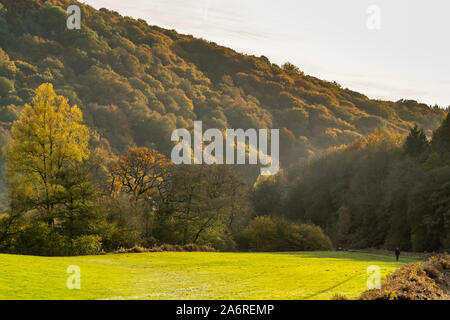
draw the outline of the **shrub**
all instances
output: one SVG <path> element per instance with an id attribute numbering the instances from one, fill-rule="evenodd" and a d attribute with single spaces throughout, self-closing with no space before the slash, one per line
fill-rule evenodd
<path id="1" fill-rule="evenodd" d="M 121 248 L 113 253 L 132 253 L 155 252 L 215 252 L 216 250 L 210 246 L 193 244 L 179 245 L 164 244 L 160 246 L 154 246 L 149 249 L 138 246 L 133 246 L 135 247 L 129 249 Z"/>
<path id="2" fill-rule="evenodd" d="M 261 216 L 253 219 L 250 223 L 248 227 L 244 230 L 240 240 L 241 249 L 257 251 L 297 251 L 330 250 L 332 246 L 330 239 L 324 234 L 320 227 L 306 224 L 299 225 L 292 223 L 280 218 L 274 218 L 267 216 Z"/>
<path id="3" fill-rule="evenodd" d="M 152 236 L 146 238 L 142 241 L 142 245 L 147 248 L 151 248 L 157 245 L 157 241 L 158 242 L 156 238 Z"/>
<path id="4" fill-rule="evenodd" d="M 189 244 L 187 244 L 183 246 L 183 250 L 185 251 L 192 252 L 212 252 L 216 251 L 215 249 L 209 246 L 205 245 Z"/>
<path id="5" fill-rule="evenodd" d="M 332 245 L 331 241 L 328 236 L 324 234 L 321 228 L 317 226 L 307 224 L 303 224 L 298 226 L 293 224 L 292 228 L 297 229 L 297 232 L 300 237 L 302 241 L 302 244 L 304 248 L 303 250 L 332 250 Z"/>
<path id="6" fill-rule="evenodd" d="M 25 228 L 17 237 L 14 242 L 14 248 L 11 248 L 12 252 L 23 254 L 51 256 L 64 256 L 70 254 L 70 243 L 67 238 L 52 231 L 52 230 L 46 223 L 36 223 Z"/>
<path id="7" fill-rule="evenodd" d="M 257 251 L 277 251 L 277 225 L 274 219 L 267 216 L 261 216 L 253 219 L 245 229 L 242 236 L 241 241 L 241 248 L 246 249 Z"/>
<path id="8" fill-rule="evenodd" d="M 100 253 L 102 246 L 101 237 L 96 235 L 82 235 L 72 240 L 72 246 L 71 251 L 72 255 L 92 255 Z"/>
<path id="9" fill-rule="evenodd" d="M 41 222 L 27 225 L 23 231 L 11 240 L 11 245 L 9 248 L 9 252 L 23 254 L 45 256 L 58 256 L 81 255 L 91 255 L 100 253 L 102 249 L 102 244 L 101 237 L 97 235 L 84 235 L 71 239 L 68 237 L 56 233 L 48 224 Z"/>
<path id="10" fill-rule="evenodd" d="M 117 254 L 128 253 L 140 253 L 149 252 L 149 249 L 139 246 L 135 246 L 131 248 L 124 248 L 122 247 L 115 251 L 113 252 Z"/>

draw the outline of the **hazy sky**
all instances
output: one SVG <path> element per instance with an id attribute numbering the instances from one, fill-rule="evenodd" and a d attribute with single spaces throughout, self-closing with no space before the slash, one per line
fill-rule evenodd
<path id="1" fill-rule="evenodd" d="M 438 104 L 443 107 L 450 106 L 450 0 L 307 0 L 126 0 L 81 0 L 97 9 L 103 7 L 117 11 L 123 15 L 144 19 L 150 24 L 176 30 L 181 33 L 203 38 L 248 54 L 265 55 L 272 61 L 279 64 L 289 61 L 297 65 L 306 73 L 326 80 L 339 82 L 342 86 L 359 91 L 373 98 L 394 100 L 409 98 L 430 104 Z M 375 10 L 368 13 L 368 8 L 374 5 L 380 9 L 379 29 L 369 29 L 367 25 L 368 19 L 376 24 Z"/>

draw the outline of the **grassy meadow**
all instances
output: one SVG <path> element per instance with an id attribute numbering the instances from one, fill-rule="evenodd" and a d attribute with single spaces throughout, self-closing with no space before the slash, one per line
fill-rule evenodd
<path id="1" fill-rule="evenodd" d="M 163 252 L 161 253 L 140 253 L 71 257 L 42 257 L 0 254 L 0 299 L 329 299 L 336 293 L 344 294 L 350 297 L 355 297 L 365 290 L 367 277 L 366 268 L 371 265 L 379 265 L 383 277 L 406 263 L 415 261 L 411 258 L 404 258 L 398 264 L 392 256 L 359 253 L 339 252 L 266 253 L 235 253 Z M 69 265 L 79 266 L 81 271 L 81 290 L 69 290 L 65 284 L 69 276 L 66 272 Z"/>

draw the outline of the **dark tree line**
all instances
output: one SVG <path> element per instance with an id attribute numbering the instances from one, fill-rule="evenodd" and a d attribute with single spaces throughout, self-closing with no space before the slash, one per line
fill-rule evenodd
<path id="1" fill-rule="evenodd" d="M 383 130 L 360 142 L 332 150 L 326 155 L 288 172 L 258 187 L 254 193 L 255 209 L 262 213 L 270 211 L 293 220 L 307 221 L 321 226 L 337 246 L 355 248 L 364 248 L 371 247 L 392 249 L 398 247 L 403 250 L 426 251 L 449 250 L 450 243 L 450 116 L 448 116 L 434 133 L 430 142 L 418 126 L 412 127 L 406 139 Z M 270 193 L 273 197 L 263 197 Z"/>

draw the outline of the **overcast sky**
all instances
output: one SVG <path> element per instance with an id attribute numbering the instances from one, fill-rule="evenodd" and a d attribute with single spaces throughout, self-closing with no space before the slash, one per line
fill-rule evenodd
<path id="1" fill-rule="evenodd" d="M 150 24 L 176 30 L 181 33 L 203 38 L 231 48 L 243 53 L 267 56 L 271 61 L 280 64 L 290 60 L 306 73 L 326 80 L 333 81 L 374 98 L 394 100 L 408 98 L 445 107 L 450 106 L 450 0 L 307 0 L 126 0 L 81 0 L 97 9 L 103 7 L 117 11 L 123 15 L 144 19 Z M 376 7 L 380 9 L 378 19 Z M 368 8 L 375 5 L 375 9 Z"/>

